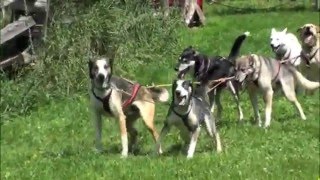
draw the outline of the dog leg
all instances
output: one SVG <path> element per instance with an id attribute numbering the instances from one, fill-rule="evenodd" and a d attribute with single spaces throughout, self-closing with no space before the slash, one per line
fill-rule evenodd
<path id="1" fill-rule="evenodd" d="M 188 159 L 192 158 L 194 153 L 198 138 L 200 133 L 200 128 L 201 130 L 200 126 L 198 127 L 197 127 L 195 131 L 192 133 L 191 140 L 189 146 L 188 152 L 187 153 L 187 157 Z"/>
<path id="2" fill-rule="evenodd" d="M 218 90 L 214 89 L 213 92 L 209 92 L 209 99 L 211 107 L 210 110 L 213 115 L 215 108 L 215 101 L 216 91 Z"/>
<path id="3" fill-rule="evenodd" d="M 134 127 L 133 125 L 135 121 L 136 120 L 131 119 L 129 121 L 128 119 L 126 125 L 129 135 L 129 148 L 128 148 L 130 152 L 134 152 L 135 148 L 136 150 L 137 138 L 138 133 L 137 131 Z"/>
<path id="4" fill-rule="evenodd" d="M 119 116 L 119 122 L 121 134 L 122 150 L 121 156 L 123 157 L 127 157 L 128 155 L 128 138 L 126 126 L 126 116 L 123 114 Z"/>
<path id="5" fill-rule="evenodd" d="M 121 156 L 124 158 L 128 156 L 128 137 L 126 125 L 126 117 L 123 111 L 120 97 L 121 97 L 121 94 L 117 94 L 120 92 L 116 91 L 113 91 L 111 95 L 111 97 L 110 101 L 114 102 L 112 106 L 110 106 L 111 110 L 114 114 L 116 118 L 118 118 L 119 125 L 120 129 L 121 137 L 122 149 Z"/>
<path id="6" fill-rule="evenodd" d="M 294 104 L 298 110 L 301 118 L 302 120 L 306 120 L 306 117 L 301 106 L 301 105 L 298 101 L 296 97 L 296 95 L 294 90 L 295 86 L 294 88 L 294 83 L 293 79 L 291 80 L 287 79 L 286 82 L 281 82 L 283 91 L 286 97 L 290 102 L 294 103 Z"/>
<path id="7" fill-rule="evenodd" d="M 152 134 L 154 142 L 157 142 L 159 135 L 154 125 L 154 120 L 155 104 L 150 102 L 138 102 L 140 103 L 135 103 L 138 107 L 140 111 L 140 114 L 142 118 L 144 121 L 144 123 L 148 129 L 151 134 Z"/>
<path id="8" fill-rule="evenodd" d="M 167 135 L 170 130 L 170 125 L 167 125 L 169 124 L 165 122 L 165 123 L 161 131 L 159 138 L 157 139 L 156 148 L 156 153 L 160 154 L 164 153 L 162 152 L 161 143 L 162 139 Z"/>
<path id="9" fill-rule="evenodd" d="M 217 89 L 216 93 L 215 100 L 217 107 L 217 120 L 220 121 L 222 112 L 223 111 L 223 107 L 222 107 L 220 99 L 221 93 L 222 92 L 221 89 Z"/>
<path id="10" fill-rule="evenodd" d="M 101 143 L 102 131 L 102 118 L 100 113 L 96 111 L 95 111 L 93 115 L 94 115 L 93 120 L 94 118 L 95 134 L 95 145 L 98 152 L 102 152 L 103 150 L 102 141 Z"/>
<path id="11" fill-rule="evenodd" d="M 218 132 L 217 131 L 215 121 L 209 117 L 205 117 L 205 123 L 207 132 L 211 138 L 213 138 L 215 137 L 215 140 L 213 139 L 213 145 L 215 142 L 216 146 L 216 149 L 218 153 L 222 151 L 220 137 Z"/>
<path id="12" fill-rule="evenodd" d="M 272 107 L 273 91 L 271 87 L 267 89 L 262 90 L 264 91 L 264 101 L 266 106 L 265 109 L 265 123 L 264 127 L 266 128 L 270 126 L 271 121 Z"/>
<path id="13" fill-rule="evenodd" d="M 239 96 L 235 88 L 232 83 L 232 81 L 228 81 L 228 84 L 233 95 L 235 102 L 236 100 L 238 111 L 239 117 L 239 121 L 242 121 L 243 119 L 243 114 L 242 109 L 240 105 Z"/>
<path id="14" fill-rule="evenodd" d="M 257 122 L 258 122 L 258 126 L 261 127 L 261 119 L 258 107 L 258 103 L 257 94 L 255 87 L 249 86 L 248 89 L 248 91 L 250 99 L 253 109 L 254 113 L 254 117 Z"/>

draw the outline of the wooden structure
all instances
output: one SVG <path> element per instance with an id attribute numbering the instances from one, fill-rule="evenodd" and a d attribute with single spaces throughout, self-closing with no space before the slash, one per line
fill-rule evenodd
<path id="1" fill-rule="evenodd" d="M 0 58 L 0 69 L 2 69 L 15 64 L 21 65 L 30 63 L 35 55 L 34 50 L 34 41 L 41 38 L 46 36 L 46 31 L 49 15 L 49 0 L 2 0 L 1 4 L 2 18 L 2 23 L 0 47 L 2 52 Z"/>
<path id="2" fill-rule="evenodd" d="M 204 14 L 202 10 L 202 5 L 203 1 L 201 0 L 186 0 L 184 10 L 184 19 L 186 24 L 190 27 L 202 25 L 206 24 L 205 23 L 205 18 Z"/>

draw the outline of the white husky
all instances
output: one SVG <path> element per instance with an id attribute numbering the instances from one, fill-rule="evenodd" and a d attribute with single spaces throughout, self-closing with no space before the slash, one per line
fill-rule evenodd
<path id="1" fill-rule="evenodd" d="M 270 44 L 272 49 L 275 54 L 277 59 L 279 60 L 288 61 L 295 66 L 300 66 L 301 63 L 302 65 L 302 60 L 300 56 L 302 49 L 302 47 L 298 39 L 295 35 L 291 33 L 287 33 L 287 28 L 283 29 L 285 30 L 279 31 L 275 30 L 275 28 L 272 28 L 271 33 L 270 40 Z"/>
<path id="2" fill-rule="evenodd" d="M 282 31 L 278 31 L 274 28 L 272 28 L 271 33 L 270 40 L 270 44 L 272 49 L 275 54 L 275 58 L 284 62 L 285 63 L 290 63 L 292 64 L 309 79 L 310 74 L 311 74 L 310 70 L 307 70 L 306 62 L 305 62 L 301 56 L 302 47 L 297 37 L 292 33 L 287 33 L 287 28 L 283 29 Z M 298 94 L 304 94 L 304 88 L 298 86 Z"/>

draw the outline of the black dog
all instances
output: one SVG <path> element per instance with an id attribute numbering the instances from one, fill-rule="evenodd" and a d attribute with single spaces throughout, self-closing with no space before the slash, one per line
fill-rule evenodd
<path id="1" fill-rule="evenodd" d="M 180 56 L 178 63 L 175 68 L 176 71 L 178 71 L 178 78 L 183 78 L 188 73 L 190 73 L 196 81 L 200 82 L 201 86 L 205 88 L 205 92 L 209 92 L 208 93 L 212 113 L 214 110 L 215 103 L 218 107 L 218 114 L 217 112 L 218 119 L 220 119 L 222 110 L 222 106 L 220 100 L 220 95 L 223 88 L 229 87 L 232 93 L 237 104 L 240 122 L 243 118 L 242 110 L 240 106 L 239 99 L 239 84 L 234 80 L 227 81 L 219 84 L 220 85 L 209 83 L 213 80 L 234 76 L 234 62 L 236 58 L 239 54 L 240 48 L 243 42 L 249 34 L 249 32 L 245 32 L 245 33 L 237 37 L 234 43 L 228 58 L 217 56 L 209 57 L 196 51 L 193 47 L 189 47 L 184 50 Z M 213 86 L 218 85 L 213 91 L 208 91 L 213 84 Z"/>

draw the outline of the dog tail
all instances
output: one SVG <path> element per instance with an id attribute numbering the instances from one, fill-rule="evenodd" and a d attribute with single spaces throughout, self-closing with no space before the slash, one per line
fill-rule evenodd
<path id="1" fill-rule="evenodd" d="M 304 77 L 295 67 L 290 65 L 289 67 L 289 71 L 293 74 L 298 83 L 304 87 L 305 88 L 309 90 L 313 90 L 319 88 L 320 86 L 320 82 L 311 81 Z"/>
<path id="2" fill-rule="evenodd" d="M 151 87 L 153 88 L 148 88 L 148 89 L 152 96 L 152 99 L 156 101 L 163 102 L 167 102 L 169 99 L 169 93 L 167 89 L 163 88 Z"/>
<path id="3" fill-rule="evenodd" d="M 242 44 L 246 38 L 246 37 L 250 35 L 250 31 L 249 33 L 248 31 L 244 33 L 236 38 L 236 40 L 235 40 L 230 52 L 228 58 L 229 61 L 234 62 L 236 58 L 239 54 L 240 50 L 240 48 Z"/>

